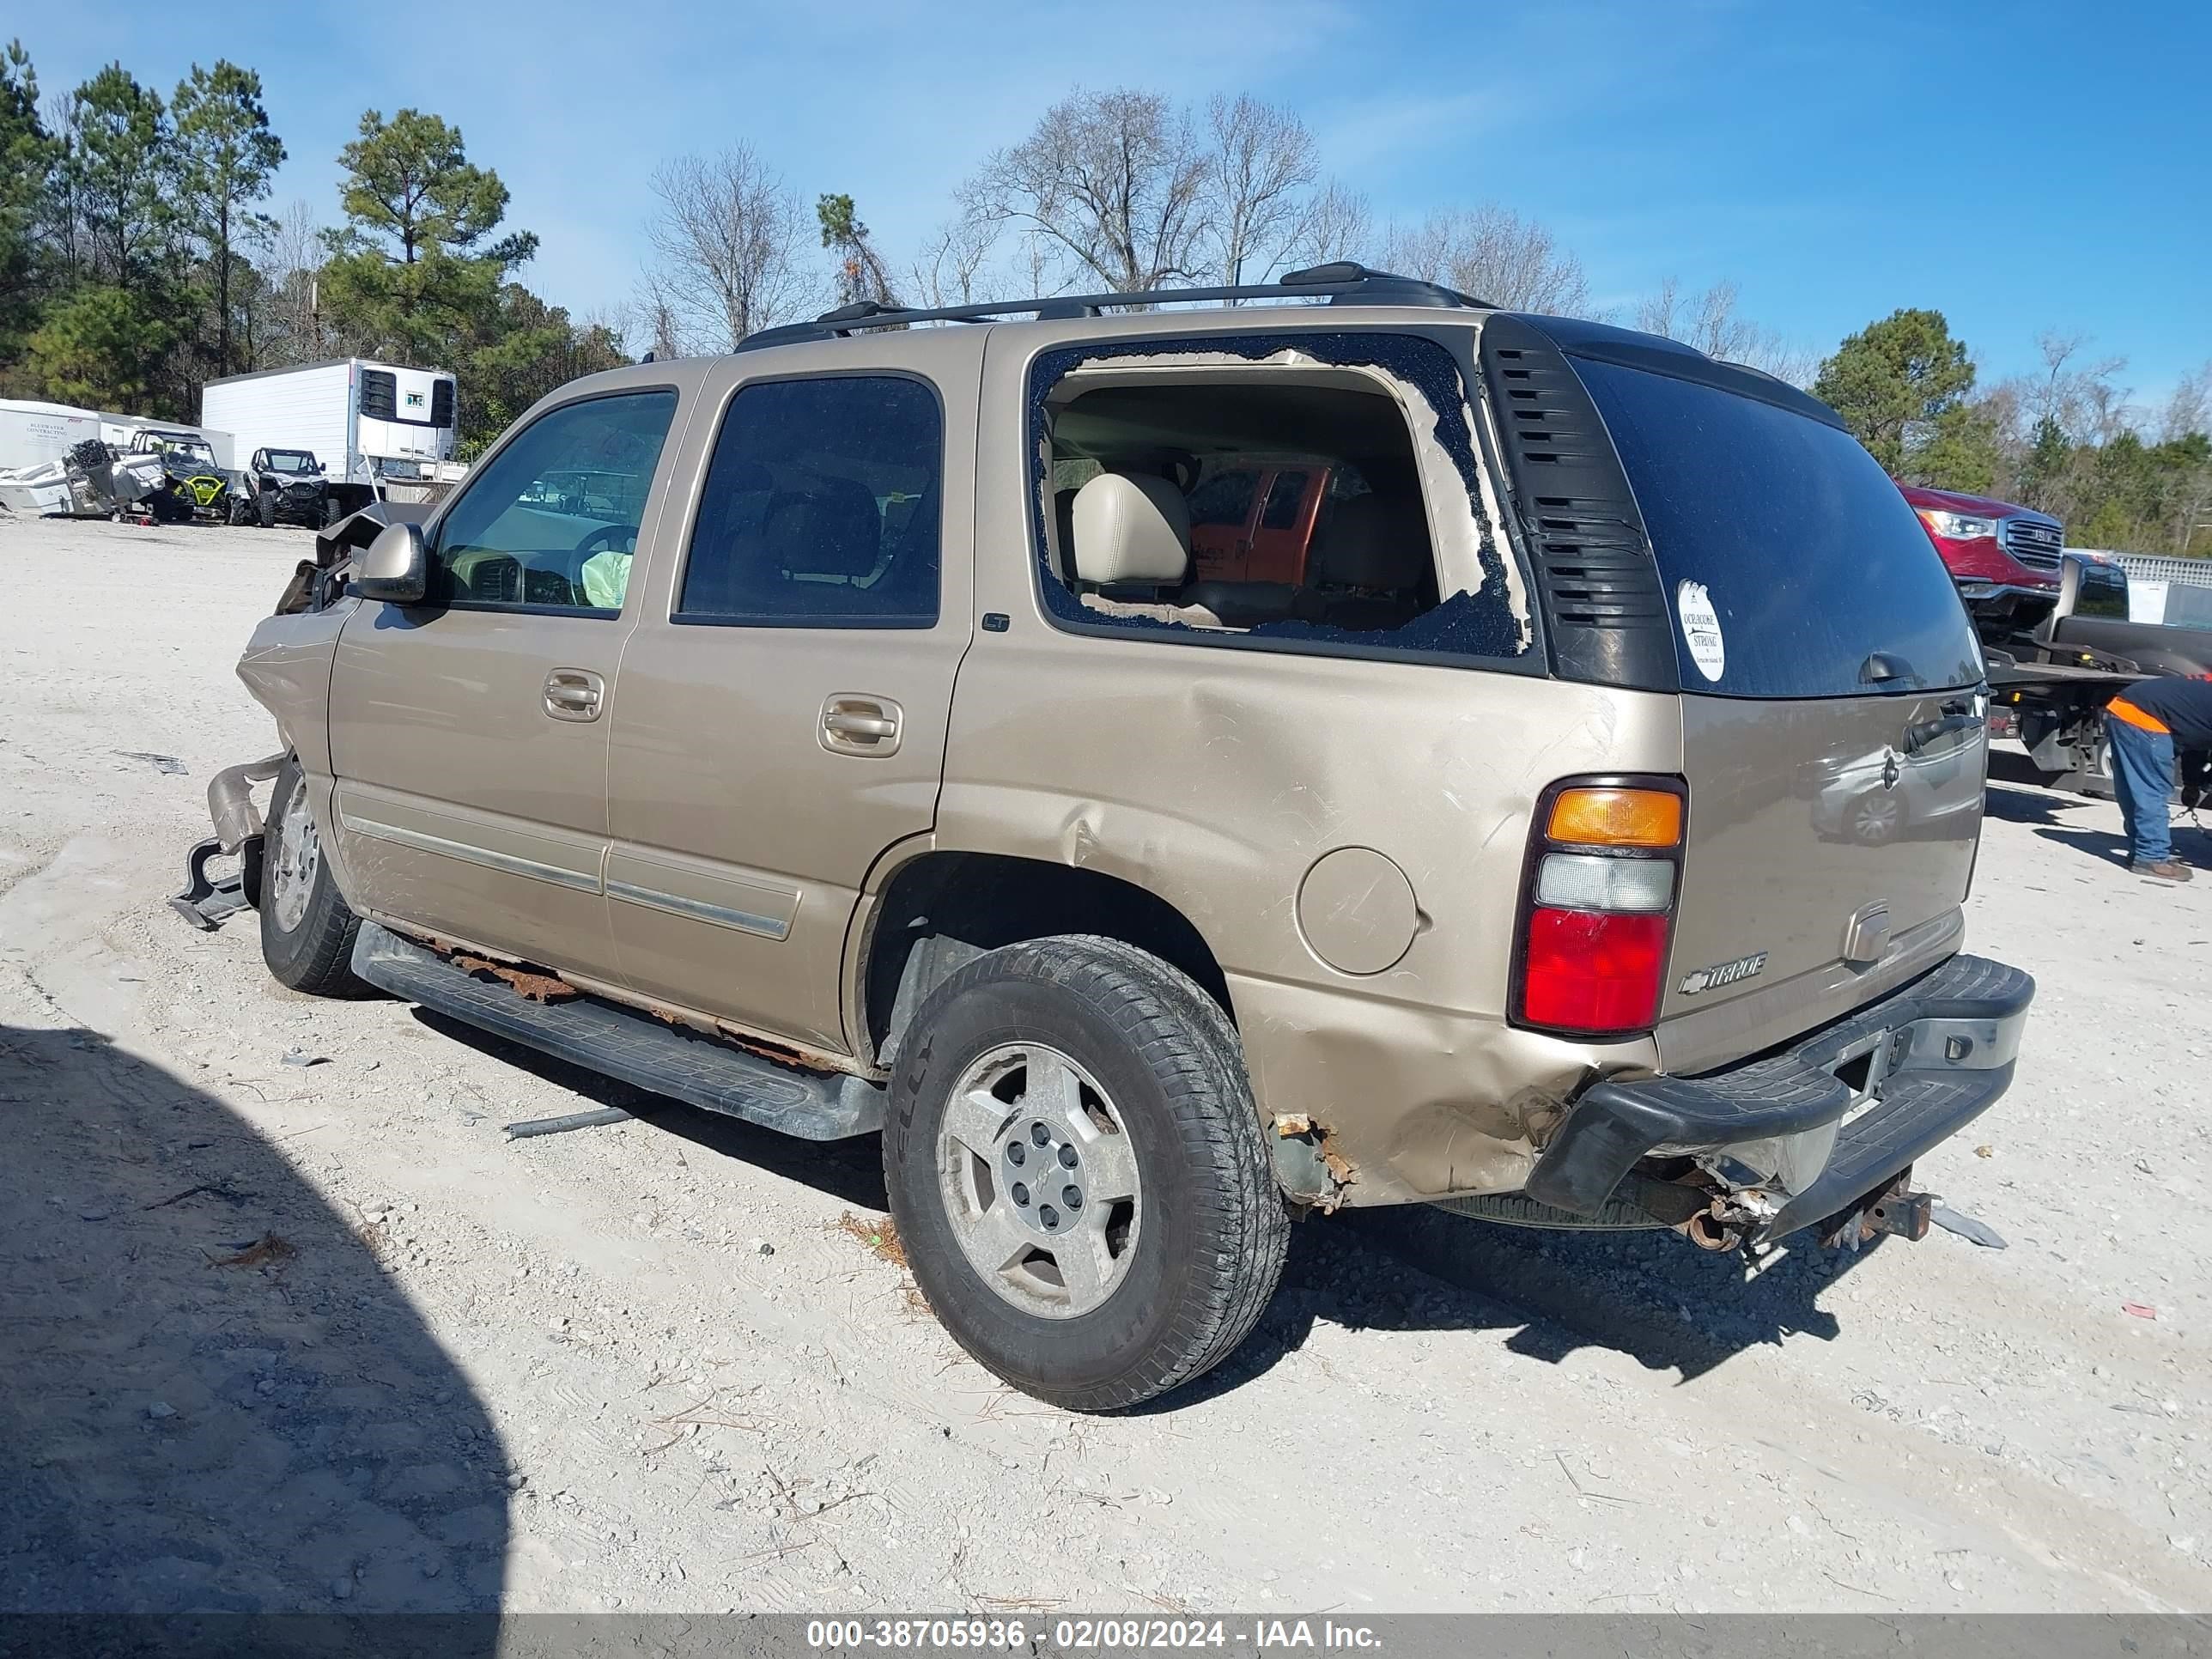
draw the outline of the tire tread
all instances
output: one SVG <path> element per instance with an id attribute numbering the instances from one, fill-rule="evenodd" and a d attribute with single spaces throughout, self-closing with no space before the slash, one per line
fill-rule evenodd
<path id="1" fill-rule="evenodd" d="M 272 912 L 264 907 L 259 911 L 264 961 L 280 983 L 307 994 L 337 999 L 357 999 L 375 995 L 374 989 L 351 972 L 350 959 L 360 922 L 338 891 L 325 853 L 300 928 L 289 939 L 276 928 Z M 279 773 L 271 798 L 271 823 L 275 823 L 290 788 L 304 787 L 296 760 L 288 760 Z"/>
<path id="2" fill-rule="evenodd" d="M 915 1015 L 915 1030 L 921 1030 L 932 1009 L 971 990 L 1010 978 L 1029 978 L 1060 988 L 1103 1013 L 1164 1086 L 1187 1166 L 1206 1173 L 1197 1185 L 1201 1235 L 1214 1241 L 1211 1261 L 1199 1263 L 1195 1294 L 1186 1297 L 1164 1335 L 1110 1382 L 1086 1389 L 1051 1390 L 1047 1397 L 1072 1410 L 1100 1411 L 1134 1405 L 1188 1382 L 1218 1364 L 1249 1334 L 1275 1290 L 1287 1257 L 1290 1221 L 1267 1152 L 1235 1028 L 1223 1008 L 1186 975 L 1148 952 L 1110 937 L 1061 935 L 1015 944 L 987 953 L 951 975 Z M 897 1115 L 885 1137 L 886 1164 L 902 1152 Z"/>

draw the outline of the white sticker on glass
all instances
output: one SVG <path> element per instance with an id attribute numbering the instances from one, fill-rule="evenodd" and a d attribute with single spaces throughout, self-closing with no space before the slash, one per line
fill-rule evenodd
<path id="1" fill-rule="evenodd" d="M 1704 585 L 1685 580 L 1678 586 L 1676 610 L 1679 623 L 1692 659 L 1708 682 L 1718 682 L 1726 666 L 1724 641 L 1717 613 Z"/>

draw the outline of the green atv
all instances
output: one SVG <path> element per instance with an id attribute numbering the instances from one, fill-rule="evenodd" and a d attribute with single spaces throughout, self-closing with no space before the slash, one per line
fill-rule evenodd
<path id="1" fill-rule="evenodd" d="M 131 453 L 160 454 L 169 493 L 197 519 L 216 522 L 243 523 L 252 509 L 250 502 L 243 501 L 230 474 L 218 465 L 208 441 L 194 434 L 148 430 L 135 434 Z"/>

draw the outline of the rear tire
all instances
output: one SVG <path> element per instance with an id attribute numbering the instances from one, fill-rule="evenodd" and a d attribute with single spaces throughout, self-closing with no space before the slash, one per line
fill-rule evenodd
<path id="1" fill-rule="evenodd" d="M 344 507 L 337 499 L 331 497 L 323 502 L 320 514 L 322 526 L 326 528 L 334 526 L 348 515 Z"/>
<path id="2" fill-rule="evenodd" d="M 1178 970 L 1133 946 L 1104 938 L 1066 935 L 1009 945 L 981 956 L 951 976 L 916 1011 L 895 1066 L 883 1152 L 890 1207 L 919 1286 L 951 1335 L 979 1362 L 1018 1389 L 1070 1410 L 1102 1411 L 1135 1405 L 1194 1379 L 1226 1358 L 1247 1335 L 1276 1287 L 1288 1247 L 1288 1218 L 1258 1120 L 1237 1032 L 1220 1007 Z"/>
<path id="3" fill-rule="evenodd" d="M 371 988 L 353 975 L 349 965 L 360 921 L 339 894 L 307 800 L 304 776 L 295 759 L 287 759 L 275 781 L 260 871 L 260 935 L 264 961 L 273 976 L 288 988 L 319 997 L 358 998 L 373 994 Z"/>

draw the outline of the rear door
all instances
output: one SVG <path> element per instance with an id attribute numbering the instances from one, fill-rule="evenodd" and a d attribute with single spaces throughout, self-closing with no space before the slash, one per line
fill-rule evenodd
<path id="1" fill-rule="evenodd" d="M 1609 431 L 1645 525 L 1671 616 L 1680 684 L 1689 829 L 1662 1019 L 1686 1022 L 1662 1049 L 1679 1069 L 1790 1036 L 1955 951 L 1979 830 L 1985 755 L 1980 649 L 1953 584 L 1911 510 L 1871 457 L 1844 432 L 1789 407 L 1646 367 L 1577 358 L 1573 364 Z"/>
<path id="2" fill-rule="evenodd" d="M 607 766 L 610 836 L 605 890 L 623 978 L 643 995 L 823 1050 L 848 1052 L 840 994 L 846 928 L 870 869 L 888 848 L 933 826 L 956 671 L 969 638 L 975 439 L 982 331 L 924 331 L 897 337 L 904 370 L 854 369 L 843 347 L 796 347 L 727 359 L 709 374 L 683 464 L 694 511 L 678 532 L 624 657 Z"/>

